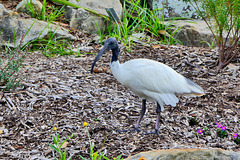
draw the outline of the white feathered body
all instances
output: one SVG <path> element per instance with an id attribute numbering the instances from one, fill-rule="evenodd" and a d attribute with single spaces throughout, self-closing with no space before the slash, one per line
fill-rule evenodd
<path id="1" fill-rule="evenodd" d="M 203 89 L 195 83 L 181 75 L 171 68 L 164 64 L 153 60 L 145 59 L 135 59 L 126 62 L 122 64 L 119 64 L 119 61 L 114 61 L 110 63 L 111 70 L 114 76 L 119 82 L 132 90 L 136 94 L 140 97 L 149 100 L 158 102 L 162 108 L 161 109 L 163 112 L 163 102 L 168 105 L 175 106 L 179 101 L 175 94 L 182 94 L 186 96 L 199 96 L 204 94 Z"/>

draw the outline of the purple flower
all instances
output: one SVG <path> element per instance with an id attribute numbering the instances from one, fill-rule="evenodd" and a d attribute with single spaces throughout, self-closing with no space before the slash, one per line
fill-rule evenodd
<path id="1" fill-rule="evenodd" d="M 233 138 L 237 138 L 238 135 L 237 134 L 233 134 Z"/>
<path id="2" fill-rule="evenodd" d="M 203 132 L 203 130 L 199 129 L 198 132 L 200 134 L 204 133 Z"/>
<path id="3" fill-rule="evenodd" d="M 226 127 L 224 126 L 222 126 L 222 130 L 226 130 Z"/>
<path id="4" fill-rule="evenodd" d="M 217 122 L 216 125 L 218 125 L 218 126 L 222 124 L 219 122 Z"/>
<path id="5" fill-rule="evenodd" d="M 224 127 L 220 124 L 219 123 L 218 128 L 221 128 Z"/>

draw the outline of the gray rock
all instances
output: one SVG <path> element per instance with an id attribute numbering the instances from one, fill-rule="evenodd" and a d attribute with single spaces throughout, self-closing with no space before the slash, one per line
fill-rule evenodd
<path id="1" fill-rule="evenodd" d="M 126 159 L 124 160 L 137 160 L 141 159 L 144 160 L 144 158 L 147 160 L 191 160 L 195 159 L 193 160 L 240 160 L 240 152 L 226 151 L 228 150 L 218 149 L 170 149 L 168 150 L 160 150 L 145 152 L 140 153 L 136 155 L 129 157 Z"/>
<path id="2" fill-rule="evenodd" d="M 164 12 L 166 17 L 180 17 L 195 18 L 200 18 L 197 13 L 194 7 L 188 2 L 183 2 L 183 0 L 167 0 L 164 7 L 165 12 Z M 161 0 L 156 0 L 153 2 L 154 6 L 154 7 L 161 8 L 163 8 L 163 1 Z M 159 12 L 162 13 L 162 11 Z"/>
<path id="3" fill-rule="evenodd" d="M 175 22 L 177 23 L 173 25 L 177 26 L 175 27 L 179 27 L 183 26 L 179 31 L 176 37 L 179 40 L 183 43 L 183 45 L 189 46 L 204 47 L 209 47 L 208 43 L 209 44 L 211 44 L 214 40 L 214 38 L 211 32 L 208 28 L 206 24 L 203 20 L 192 20 L 189 22 L 184 20 L 180 20 Z M 216 44 L 213 45 L 216 46 Z"/>
<path id="4" fill-rule="evenodd" d="M 25 0 L 21 1 L 16 7 L 16 9 L 18 12 L 22 12 L 30 15 L 30 13 L 26 7 L 26 5 L 30 4 L 31 1 L 29 0 Z M 35 12 L 38 14 L 40 14 L 42 9 L 42 3 L 40 1 L 36 0 L 32 0 L 33 7 Z"/>
<path id="5" fill-rule="evenodd" d="M 0 7 L 0 31 L 3 30 L 2 34 L 0 38 L 2 42 L 1 41 L 0 46 L 8 44 L 11 47 L 19 46 L 22 35 L 26 34 L 28 30 L 31 26 L 33 24 L 32 28 L 30 30 L 26 36 L 23 40 L 23 44 L 25 44 L 30 41 L 34 40 L 38 38 L 46 38 L 50 34 L 56 33 L 55 35 L 56 37 L 60 37 L 67 38 L 71 40 L 75 40 L 76 38 L 70 34 L 69 34 L 67 30 L 64 29 L 59 26 L 42 21 L 37 20 L 33 19 L 21 19 L 21 18 L 17 12 L 10 11 L 5 9 L 4 7 Z"/>
<path id="6" fill-rule="evenodd" d="M 74 9 L 71 7 L 66 7 L 65 17 L 70 20 L 70 27 L 78 30 L 85 31 L 89 33 L 93 33 L 97 32 L 97 28 L 96 23 L 100 29 L 103 29 L 107 27 L 106 22 L 106 20 L 83 9 Z M 114 8 L 114 9 L 119 17 L 121 17 L 122 11 L 122 6 L 119 0 L 104 0 L 100 1 L 96 0 L 89 0 L 87 1 L 83 0 L 79 0 L 78 2 L 75 0 L 70 0 L 68 1 L 82 7 L 94 10 L 98 13 L 109 16 L 108 15 L 105 9 L 106 8 Z"/>

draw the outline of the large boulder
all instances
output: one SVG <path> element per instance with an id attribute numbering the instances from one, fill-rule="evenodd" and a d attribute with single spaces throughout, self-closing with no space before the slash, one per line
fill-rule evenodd
<path id="1" fill-rule="evenodd" d="M 165 1 L 159 0 L 154 0 L 153 5 L 158 8 L 164 8 L 164 11 L 165 17 L 180 17 L 195 18 L 193 19 L 199 18 L 199 17 L 196 10 L 195 9 L 189 2 L 185 2 L 182 0 L 169 0 Z"/>
<path id="2" fill-rule="evenodd" d="M 98 16 L 82 9 L 75 9 L 71 7 L 66 7 L 65 17 L 70 21 L 70 26 L 71 28 L 83 31 L 90 33 L 96 33 L 98 29 L 97 28 L 97 24 L 100 29 L 103 29 L 107 27 L 106 21 L 105 19 Z M 68 1 L 79 6 L 93 10 L 97 12 L 98 13 L 108 16 L 107 12 L 106 12 L 105 8 L 114 8 L 114 9 L 119 17 L 121 17 L 122 11 L 122 6 L 119 0 L 104 0 L 100 1 L 96 0 L 80 0 L 78 1 L 74 0 L 70 0 Z"/>
<path id="3" fill-rule="evenodd" d="M 208 28 L 204 20 L 195 20 L 187 21 L 183 20 L 179 20 L 177 21 L 176 21 L 174 26 L 177 28 L 179 27 L 183 27 L 178 31 L 176 38 L 181 41 L 183 45 L 188 46 L 205 47 L 209 47 L 210 44 L 214 42 L 214 38 L 211 32 Z M 213 46 L 217 46 L 215 42 Z"/>
<path id="4" fill-rule="evenodd" d="M 240 152 L 226 151 L 228 150 L 218 149 L 170 149 L 168 150 L 160 150 L 145 152 L 140 153 L 136 155 L 129 157 L 126 159 L 124 160 L 240 160 Z"/>
<path id="5" fill-rule="evenodd" d="M 76 38 L 70 34 L 69 34 L 67 30 L 64 29 L 59 26 L 42 21 L 41 21 L 34 19 L 22 19 L 20 15 L 16 12 L 11 11 L 7 10 L 2 6 L 4 5 L 0 5 L 0 31 L 2 31 L 2 35 L 1 33 L 0 38 L 1 41 L 0 46 L 3 45 L 8 44 L 8 46 L 13 47 L 18 46 L 20 43 L 21 37 L 27 33 L 27 34 L 23 40 L 23 44 L 36 39 L 39 38 L 47 38 L 49 34 L 56 34 L 54 35 L 58 37 L 60 36 L 64 38 L 67 38 L 71 40 L 75 40 Z M 29 32 L 28 33 L 29 28 L 31 28 Z"/>

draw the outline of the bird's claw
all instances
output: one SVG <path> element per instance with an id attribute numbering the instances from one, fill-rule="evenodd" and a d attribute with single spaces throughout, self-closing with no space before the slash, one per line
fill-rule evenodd
<path id="1" fill-rule="evenodd" d="M 153 130 L 155 131 L 146 132 L 142 135 L 155 134 L 160 138 L 159 131 L 158 129 L 157 129 Z"/>
<path id="2" fill-rule="evenodd" d="M 117 130 L 119 133 L 131 131 L 137 132 L 135 131 L 139 132 L 142 131 L 138 128 L 134 128 L 132 129 L 121 130 Z"/>

